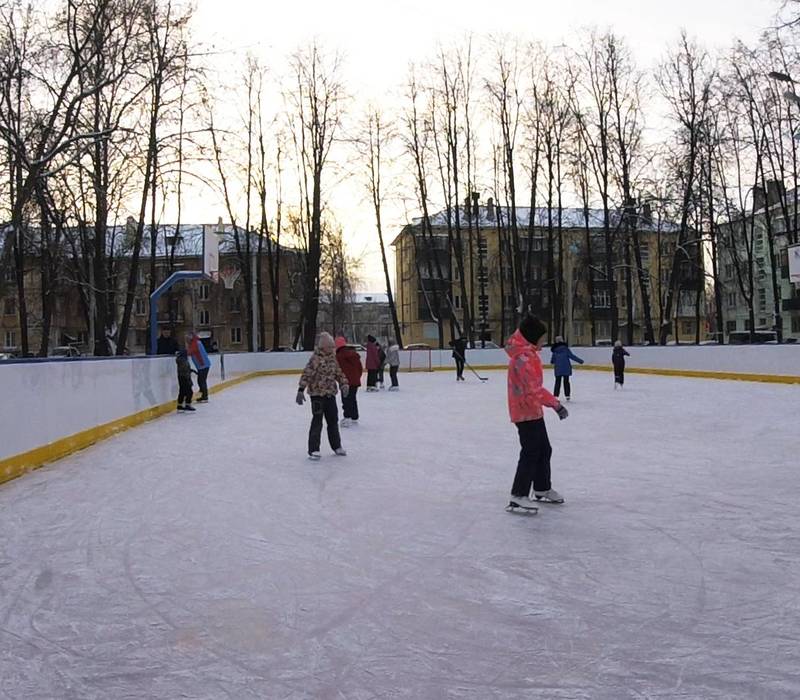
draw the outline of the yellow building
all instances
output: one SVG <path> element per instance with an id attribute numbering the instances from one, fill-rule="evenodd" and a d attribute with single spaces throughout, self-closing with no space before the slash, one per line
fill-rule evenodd
<path id="1" fill-rule="evenodd" d="M 602 210 L 556 209 L 537 208 L 532 222 L 530 208 L 517 208 L 517 245 L 509 221 L 510 209 L 493 205 L 491 198 L 485 206 L 459 209 L 460 232 L 456 231 L 454 210 L 448 228 L 447 211 L 430 215 L 430 227 L 423 227 L 421 218 L 405 226 L 394 240 L 398 311 L 405 344 L 420 343 L 438 346 L 440 319 L 444 344 L 466 329 L 466 315 L 472 314 L 475 341 L 482 339 L 502 345 L 517 325 L 520 308 L 526 308 L 547 322 L 551 340 L 559 334 L 575 345 L 608 344 L 619 338 L 626 343 L 645 341 L 647 326 L 638 269 L 642 270 L 649 303 L 651 322 L 656 342 L 663 323 L 668 324 L 672 341 L 695 342 L 699 315 L 700 339 L 706 338 L 702 261 L 696 246 L 681 264 L 671 318 L 665 320 L 663 307 L 678 234 L 675 224 L 653 220 L 649 207 L 643 206 L 635 218 L 637 235 L 620 225 L 621 213 L 612 211 L 609 224 L 618 319 L 617 338 L 613 334 L 611 289 L 606 268 L 606 237 Z M 463 258 L 463 284 L 458 260 L 459 237 Z M 633 248 L 637 239 L 639 256 Z"/>

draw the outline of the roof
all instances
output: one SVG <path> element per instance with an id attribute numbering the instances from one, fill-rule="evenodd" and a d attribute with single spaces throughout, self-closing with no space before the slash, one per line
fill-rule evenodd
<path id="1" fill-rule="evenodd" d="M 517 227 L 528 228 L 532 210 L 534 213 L 534 226 L 538 228 L 547 228 L 551 216 L 553 225 L 557 225 L 559 210 L 545 207 L 538 207 L 533 210 L 529 207 L 516 207 Z M 562 228 L 575 229 L 585 227 L 585 210 L 581 207 L 565 207 L 560 210 Z M 640 219 L 637 228 L 640 231 L 678 232 L 680 225 L 665 221 L 646 221 Z M 497 214 L 498 207 L 479 206 L 478 228 L 496 228 L 498 224 Z M 602 229 L 604 224 L 604 213 L 602 209 L 588 209 L 589 227 L 593 229 Z M 442 210 L 430 216 L 431 226 L 444 228 L 447 224 L 447 210 Z M 623 214 L 622 209 L 612 209 L 610 213 L 610 226 L 615 229 L 619 224 Z M 459 215 L 462 229 L 468 228 L 467 208 L 459 206 Z M 511 208 L 507 206 L 499 207 L 499 214 L 507 225 L 511 217 Z M 417 226 L 423 221 L 422 217 L 413 218 L 410 226 Z M 452 221 L 455 222 L 455 208 L 451 212 Z"/>
<path id="2" fill-rule="evenodd" d="M 353 303 L 365 303 L 388 304 L 388 295 L 384 292 L 358 292 L 353 294 Z"/>

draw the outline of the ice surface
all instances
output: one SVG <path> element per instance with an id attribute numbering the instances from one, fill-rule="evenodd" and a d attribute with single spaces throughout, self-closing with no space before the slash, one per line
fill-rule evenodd
<path id="1" fill-rule="evenodd" d="M 457 385 L 451 373 L 401 375 L 402 391 L 360 396 L 362 425 L 343 433 L 349 457 L 334 458 L 323 441 L 323 461 L 312 465 L 304 456 L 310 408 L 293 405 L 296 377 L 254 380 L 215 396 L 194 415 L 166 416 L 0 488 L 0 698 L 237 698 L 594 698 L 800 698 L 800 555 L 797 409 L 800 387 L 629 375 L 624 392 L 614 392 L 611 374 L 578 371 L 568 421 L 548 415 L 555 487 L 566 495 L 565 506 L 542 506 L 538 516 L 520 517 L 504 512 L 517 454 L 516 434 L 506 415 L 504 373 Z"/>

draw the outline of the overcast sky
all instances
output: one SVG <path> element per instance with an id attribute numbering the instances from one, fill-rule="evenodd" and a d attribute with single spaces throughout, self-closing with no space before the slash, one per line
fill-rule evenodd
<path id="1" fill-rule="evenodd" d="M 241 69 L 241 58 L 247 51 L 262 57 L 268 65 L 316 36 L 325 45 L 342 50 L 346 58 L 344 75 L 349 91 L 360 99 L 377 99 L 401 87 L 410 62 L 430 58 L 439 42 L 446 44 L 468 32 L 479 34 L 509 33 L 554 44 L 571 43 L 575 35 L 588 26 L 609 27 L 627 39 L 642 70 L 653 68 L 683 28 L 710 48 L 729 46 L 735 37 L 750 42 L 773 23 L 779 0 L 489 0 L 410 0 L 390 2 L 383 0 L 300 0 L 272 3 L 255 0 L 197 0 L 195 27 L 199 39 L 219 49 L 231 49 L 230 62 L 237 74 Z M 368 205 L 360 206 L 360 188 L 344 186 L 337 191 L 333 203 L 353 250 L 365 250 L 369 254 L 365 287 L 380 290 L 382 283 Z M 191 204 L 194 220 L 213 221 L 222 211 L 206 198 Z M 394 209 L 392 234 L 403 217 L 401 208 Z"/>

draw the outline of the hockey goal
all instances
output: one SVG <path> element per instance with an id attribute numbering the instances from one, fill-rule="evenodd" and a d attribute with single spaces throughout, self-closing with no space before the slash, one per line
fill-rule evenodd
<path id="1" fill-rule="evenodd" d="M 414 344 L 406 347 L 407 360 L 406 367 L 409 372 L 433 371 L 432 358 L 432 347 L 424 344 Z"/>

